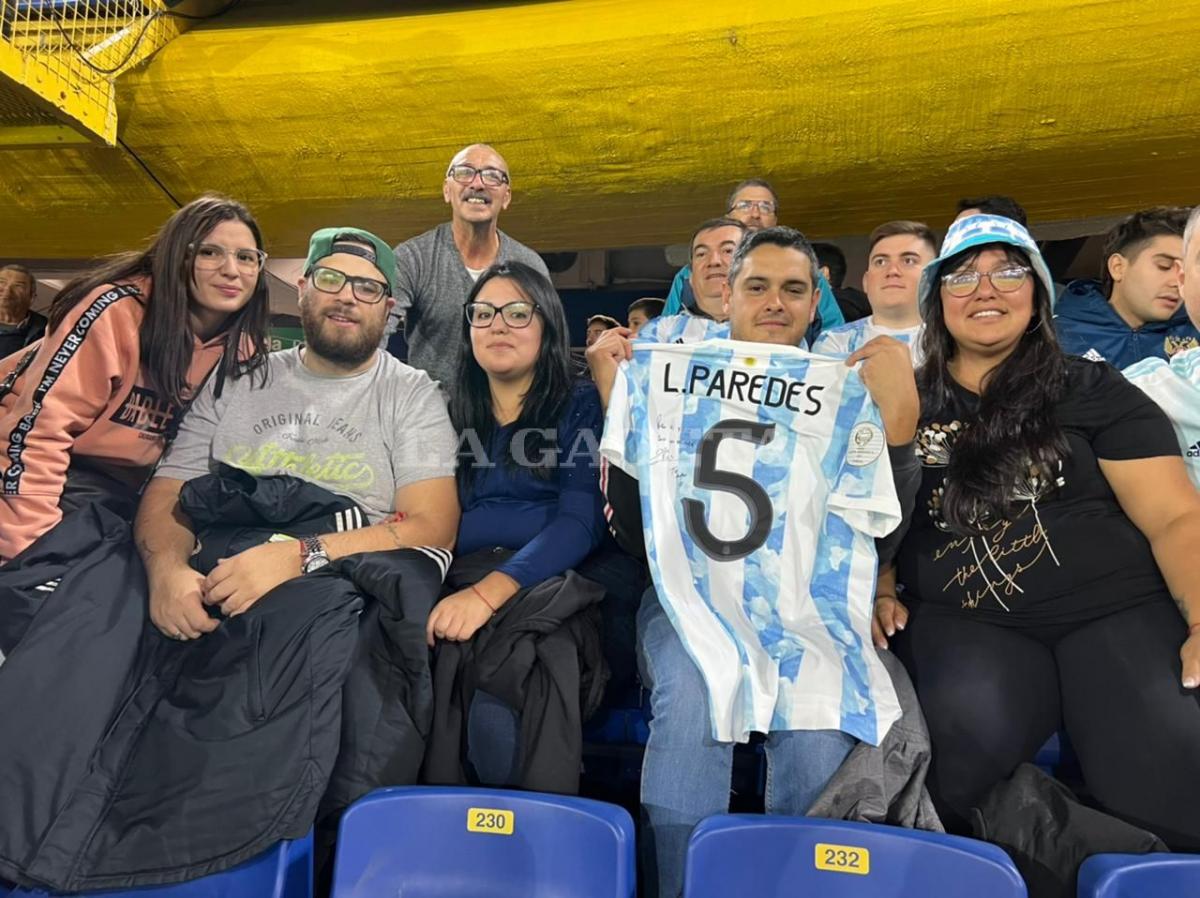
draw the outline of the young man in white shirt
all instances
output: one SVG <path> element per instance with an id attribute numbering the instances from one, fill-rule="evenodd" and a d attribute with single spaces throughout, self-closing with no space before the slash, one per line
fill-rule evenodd
<path id="1" fill-rule="evenodd" d="M 915 367 L 921 360 L 919 346 L 922 321 L 918 301 L 918 287 L 923 267 L 937 256 L 937 241 L 930 228 L 921 222 L 898 220 L 879 225 L 870 236 L 868 263 L 862 282 L 872 310 L 872 315 L 823 332 L 812 347 L 815 353 L 829 355 L 849 355 L 877 336 L 891 336 L 908 345 Z"/>

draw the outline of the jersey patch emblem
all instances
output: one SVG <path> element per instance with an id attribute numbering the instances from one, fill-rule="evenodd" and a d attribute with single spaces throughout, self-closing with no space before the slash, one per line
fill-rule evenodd
<path id="1" fill-rule="evenodd" d="M 876 461 L 882 453 L 885 443 L 885 438 L 881 428 L 869 422 L 860 422 L 850 433 L 846 455 L 846 464 L 856 467 L 864 467 Z"/>
<path id="2" fill-rule="evenodd" d="M 1194 337 L 1186 336 L 1167 336 L 1164 340 L 1164 351 L 1168 359 L 1179 352 L 1199 347 L 1200 343 Z"/>

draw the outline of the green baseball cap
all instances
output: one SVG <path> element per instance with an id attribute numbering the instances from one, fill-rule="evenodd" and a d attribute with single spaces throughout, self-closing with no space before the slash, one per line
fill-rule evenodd
<path id="1" fill-rule="evenodd" d="M 385 241 L 368 231 L 351 227 L 332 227 L 318 230 L 311 237 L 304 270 L 306 277 L 320 260 L 334 254 L 343 252 L 367 259 L 377 268 L 387 283 L 390 295 L 395 296 L 396 259 L 392 249 Z"/>

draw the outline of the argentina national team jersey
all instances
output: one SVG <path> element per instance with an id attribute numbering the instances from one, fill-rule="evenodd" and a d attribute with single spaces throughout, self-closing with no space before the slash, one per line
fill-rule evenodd
<path id="1" fill-rule="evenodd" d="M 1200 349 L 1190 349 L 1175 353 L 1168 362 L 1155 357 L 1144 359 L 1124 369 L 1123 374 L 1159 405 L 1170 419 L 1180 443 L 1182 453 L 1193 483 L 1200 489 Z"/>
<path id="2" fill-rule="evenodd" d="M 638 342 L 669 343 L 692 343 L 710 339 L 729 338 L 729 322 L 719 322 L 709 318 L 685 313 L 676 315 L 658 317 L 648 322 L 634 339 Z"/>
<path id="3" fill-rule="evenodd" d="M 877 569 L 874 539 L 896 528 L 901 518 L 879 413 L 856 372 L 840 361 L 815 356 L 797 348 L 724 340 L 690 344 L 634 344 L 631 361 L 622 365 L 613 390 L 601 448 L 606 459 L 639 480 L 646 550 L 659 599 L 708 686 L 714 739 L 744 742 L 750 733 L 798 729 L 836 729 L 877 745 L 900 714 L 897 696 L 872 644 L 870 628 Z"/>
<path id="4" fill-rule="evenodd" d="M 812 349 L 814 353 L 827 355 L 846 356 L 856 351 L 877 336 L 890 336 L 908 345 L 910 354 L 914 367 L 919 367 L 923 360 L 920 343 L 923 324 L 905 328 L 892 328 L 874 323 L 873 316 L 868 316 L 822 332 L 815 340 Z"/>

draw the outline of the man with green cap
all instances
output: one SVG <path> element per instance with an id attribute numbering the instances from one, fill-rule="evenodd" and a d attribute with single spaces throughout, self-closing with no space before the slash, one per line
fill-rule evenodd
<path id="1" fill-rule="evenodd" d="M 313 572 L 344 555 L 409 546 L 453 546 L 459 515 L 454 479 L 456 439 L 435 381 L 377 348 L 393 301 L 395 258 L 389 246 L 375 235 L 353 227 L 321 229 L 312 236 L 303 274 L 297 285 L 305 345 L 269 355 L 265 377 L 248 375 L 218 385 L 211 381 L 198 394 L 180 425 L 179 432 L 145 492 L 135 526 L 136 539 L 148 572 L 151 619 L 168 637 L 195 639 L 218 627 L 204 606 L 215 606 L 225 615 L 239 615 L 281 582 Z M 196 539 L 177 499 L 185 482 L 212 472 L 223 463 L 257 476 L 292 475 L 354 500 L 365 513 L 364 526 L 297 541 L 267 542 L 223 560 L 205 578 L 187 564 Z"/>

